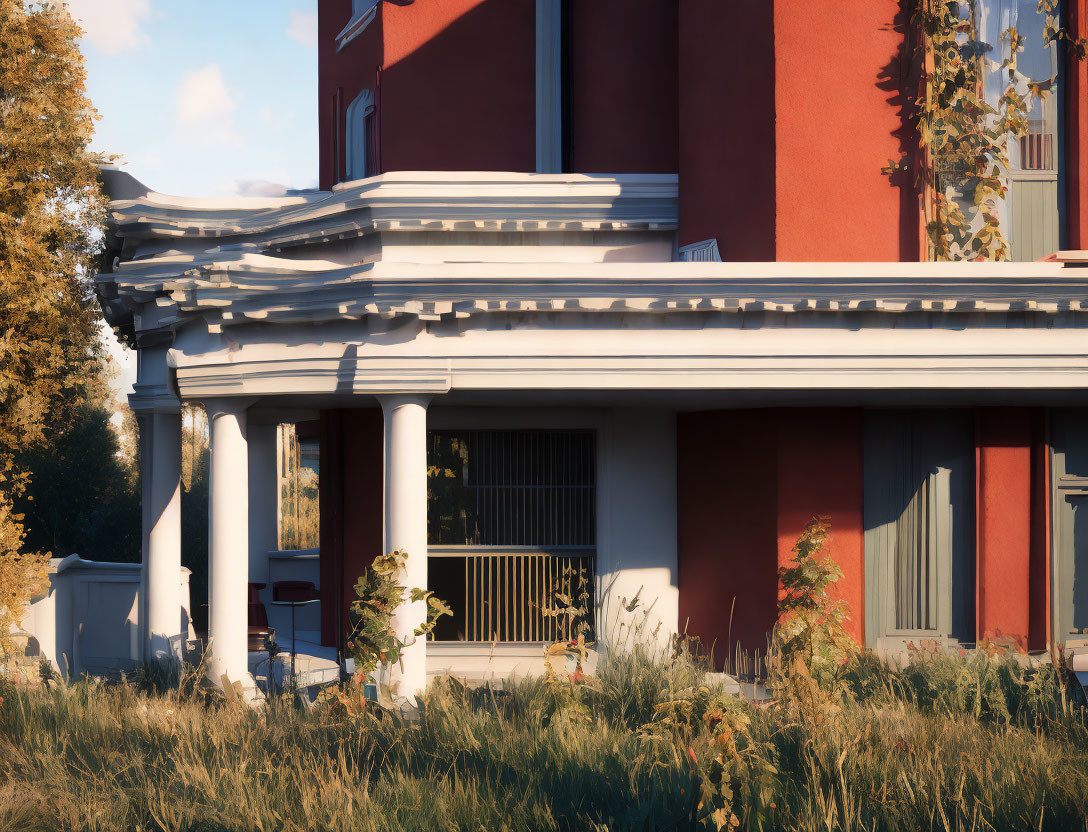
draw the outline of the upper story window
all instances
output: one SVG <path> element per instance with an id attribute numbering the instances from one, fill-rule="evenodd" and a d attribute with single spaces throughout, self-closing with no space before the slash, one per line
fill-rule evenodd
<path id="1" fill-rule="evenodd" d="M 1038 13 L 1036 0 L 1003 0 L 1002 12 L 1011 25 L 1015 25 L 1019 34 L 1025 38 L 1024 49 L 1017 57 L 1017 68 L 1024 85 L 1028 80 L 1039 82 L 1054 78 L 1058 75 L 1057 47 L 1044 43 L 1045 15 Z M 1058 93 L 1056 89 L 1044 98 L 1028 97 L 1029 110 L 1027 114 L 1028 128 L 1027 135 L 1017 141 L 1010 158 L 1014 170 L 1029 171 L 1056 171 Z"/>
<path id="2" fill-rule="evenodd" d="M 352 0 L 352 14 L 346 25 L 336 37 L 337 52 L 348 43 L 363 32 L 375 17 L 380 0 Z"/>
<path id="3" fill-rule="evenodd" d="M 1010 87 L 1024 100 L 1027 127 L 1023 138 L 1008 137 L 1008 186 L 1005 198 L 998 201 L 996 214 L 1011 260 L 1033 261 L 1051 254 L 1059 249 L 1061 221 L 1058 179 L 1062 150 L 1058 132 L 1061 100 L 1058 48 L 1044 41 L 1048 15 L 1040 11 L 1038 0 L 959 0 L 956 7 L 965 26 L 961 42 L 971 46 L 965 53 L 974 57 L 972 81 L 991 113 L 983 122 L 987 129 L 994 127 L 1006 106 L 1002 98 Z M 935 162 L 939 174 L 937 187 L 961 207 L 970 218 L 975 230 L 984 220 L 974 209 L 974 159 L 954 152 Z M 1016 56 L 1011 55 L 1010 30 L 1015 30 L 1021 40 Z M 1033 96 L 1031 84 L 1040 84 L 1047 94 Z M 1015 68 L 1010 63 L 1015 56 Z"/>
<path id="4" fill-rule="evenodd" d="M 372 124 L 374 109 L 374 98 L 373 93 L 370 89 L 361 91 L 347 108 L 345 124 L 345 172 L 347 181 L 364 178 L 373 173 L 372 156 Z"/>

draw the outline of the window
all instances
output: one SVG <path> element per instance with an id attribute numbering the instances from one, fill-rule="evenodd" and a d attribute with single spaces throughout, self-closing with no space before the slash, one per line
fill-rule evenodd
<path id="1" fill-rule="evenodd" d="M 1051 473 L 1054 559 L 1051 568 L 1052 626 L 1058 644 L 1070 639 L 1082 641 L 1088 633 L 1088 430 L 1088 410 L 1056 407 L 1051 413 Z"/>
<path id="2" fill-rule="evenodd" d="M 337 52 L 343 48 L 366 29 L 376 16 L 379 0 L 352 0 L 352 14 L 345 27 L 336 35 Z"/>
<path id="3" fill-rule="evenodd" d="M 971 410 L 871 411 L 866 416 L 864 442 L 864 509 L 866 576 L 866 637 L 869 647 L 880 647 L 879 640 L 924 636 L 974 642 L 974 428 Z"/>
<path id="4" fill-rule="evenodd" d="M 1056 83 L 1045 98 L 1032 97 L 1028 92 L 1028 82 L 1047 82 L 1058 75 L 1058 49 L 1044 44 L 1045 16 L 1038 11 L 1038 0 L 983 0 L 978 5 L 980 37 L 995 49 L 983 78 L 985 100 L 993 107 L 999 107 L 1000 98 L 1009 84 L 1008 71 L 1000 68 L 1001 59 L 1008 56 L 1009 45 L 1001 34 L 1013 26 L 1024 39 L 1023 50 L 1017 54 L 1016 90 L 1027 96 L 1027 135 L 1020 139 L 1011 139 L 1009 148 L 1010 178 L 1008 197 L 1001 215 L 1001 224 L 1014 261 L 1032 261 L 1048 255 L 1059 249 L 1059 205 L 1058 172 L 1060 148 L 1058 125 L 1061 92 Z"/>
<path id="5" fill-rule="evenodd" d="M 348 106 L 346 117 L 346 181 L 361 179 L 371 174 L 372 168 L 370 163 L 372 138 L 371 134 L 372 118 L 374 111 L 373 91 L 364 89 Z"/>
<path id="6" fill-rule="evenodd" d="M 551 641 L 570 636 L 569 620 L 545 614 L 559 592 L 577 598 L 583 588 L 591 595 L 586 606 L 588 623 L 592 624 L 596 531 L 595 435 L 590 431 L 499 430 L 495 431 L 433 431 L 429 434 L 428 487 L 429 587 L 452 606 L 455 616 L 442 620 L 434 636 L 438 640 L 521 642 Z"/>
<path id="7" fill-rule="evenodd" d="M 1060 143 L 1058 139 L 1058 113 L 1061 91 L 1056 87 L 1044 98 L 1028 97 L 1028 135 L 1012 142 L 1010 149 L 1011 173 L 1006 229 L 1013 259 L 1023 261 L 1037 260 L 1059 249 L 1059 207 L 1058 168 Z M 1025 37 L 1024 51 L 1017 56 L 1017 68 L 1022 78 L 1021 87 L 1028 81 L 1046 81 L 1058 75 L 1058 49 L 1054 46 L 1044 46 L 1043 39 L 1045 16 L 1037 12 L 1037 0 L 1002 0 L 1000 8 L 1008 23 L 1016 25 L 1018 32 Z"/>
<path id="8" fill-rule="evenodd" d="M 277 465 L 279 516 L 279 550 L 317 549 L 319 544 L 319 441 L 312 431 L 299 431 L 294 423 L 279 424 L 277 431 L 278 457 Z"/>

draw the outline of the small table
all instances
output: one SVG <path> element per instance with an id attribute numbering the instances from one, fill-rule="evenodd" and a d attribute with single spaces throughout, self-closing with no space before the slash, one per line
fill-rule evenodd
<path id="1" fill-rule="evenodd" d="M 273 605 L 291 607 L 292 646 L 291 651 L 291 678 L 292 692 L 297 692 L 296 658 L 297 654 L 295 623 L 295 609 L 321 602 L 313 583 L 301 581 L 281 581 L 273 584 Z"/>

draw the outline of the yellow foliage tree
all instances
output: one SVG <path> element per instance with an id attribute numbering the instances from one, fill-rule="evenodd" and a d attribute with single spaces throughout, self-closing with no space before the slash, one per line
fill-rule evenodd
<path id="1" fill-rule="evenodd" d="M 21 617 L 24 605 L 41 584 L 45 554 L 22 553 L 23 530 L 20 517 L 12 511 L 12 498 L 26 487 L 28 473 L 16 465 L 17 450 L 47 440 L 52 428 L 61 427 L 103 365 L 93 300 L 93 275 L 104 205 L 97 178 L 97 155 L 87 151 L 96 115 L 86 96 L 84 62 L 76 44 L 80 31 L 61 4 L 0 0 L 0 641 L 9 644 L 8 633 Z"/>

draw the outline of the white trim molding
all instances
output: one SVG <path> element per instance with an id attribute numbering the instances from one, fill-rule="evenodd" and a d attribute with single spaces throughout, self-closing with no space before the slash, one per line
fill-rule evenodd
<path id="1" fill-rule="evenodd" d="M 352 0 L 352 15 L 345 27 L 336 35 L 336 51 L 338 52 L 354 39 L 363 33 L 376 16 L 378 6 L 381 0 Z"/>
<path id="2" fill-rule="evenodd" d="M 680 260 L 686 262 L 722 262 L 716 238 L 710 238 L 705 240 L 679 247 Z"/>
<path id="3" fill-rule="evenodd" d="M 371 89 L 363 89 L 348 106 L 345 120 L 346 126 L 345 144 L 346 152 L 346 169 L 349 179 L 361 179 L 366 177 L 368 165 L 368 145 L 369 139 L 366 121 L 367 117 L 374 112 L 374 95 Z"/>

